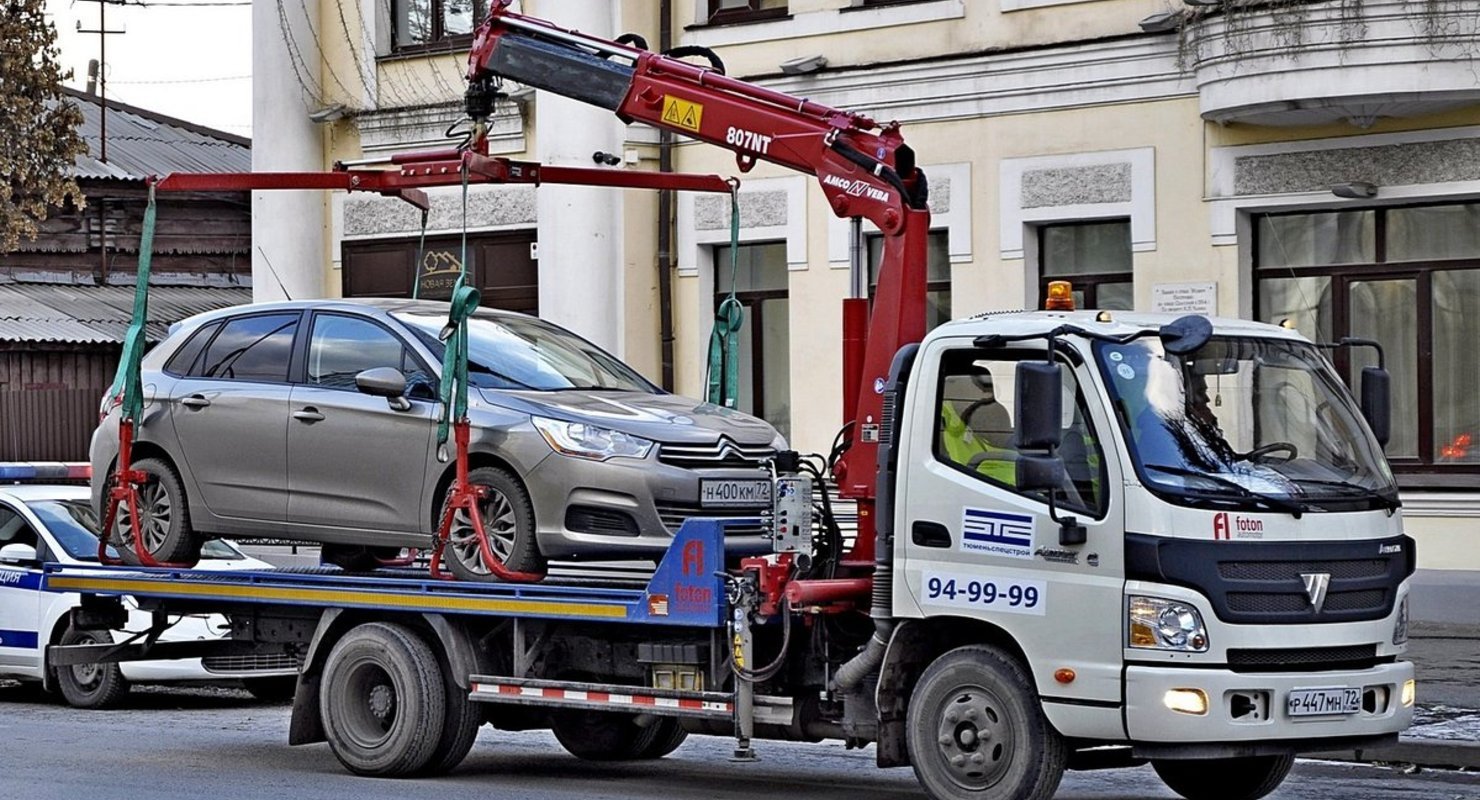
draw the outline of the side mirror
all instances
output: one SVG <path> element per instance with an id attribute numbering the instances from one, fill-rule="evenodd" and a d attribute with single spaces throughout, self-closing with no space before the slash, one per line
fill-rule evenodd
<path id="1" fill-rule="evenodd" d="M 1059 364 L 1040 361 L 1024 361 L 1017 364 L 1015 375 L 1015 446 L 1020 449 L 1045 450 L 1058 446 L 1061 440 L 1062 392 L 1062 374 Z"/>
<path id="2" fill-rule="evenodd" d="M 1360 402 L 1362 413 L 1380 445 L 1384 447 L 1389 443 L 1391 429 L 1391 407 L 1390 374 L 1381 367 L 1369 366 L 1362 368 L 1360 386 Z"/>
<path id="3" fill-rule="evenodd" d="M 18 543 L 12 543 L 0 547 L 0 563 L 29 566 L 38 562 L 36 549 L 33 545 Z"/>
<path id="4" fill-rule="evenodd" d="M 1021 491 L 1043 491 L 1052 492 L 1058 490 L 1063 484 L 1065 473 L 1065 467 L 1062 457 L 1055 455 L 1024 455 L 1020 454 L 1016 462 L 1016 487 Z"/>
<path id="5" fill-rule="evenodd" d="M 365 370 L 357 374 L 355 379 L 358 390 L 362 393 L 387 398 L 392 409 L 399 411 L 411 409 L 411 404 L 404 396 L 406 389 L 406 378 L 399 370 L 389 367 L 380 367 Z"/>

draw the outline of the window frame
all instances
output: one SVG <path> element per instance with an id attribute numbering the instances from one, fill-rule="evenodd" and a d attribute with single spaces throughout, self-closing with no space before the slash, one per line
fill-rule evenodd
<path id="1" fill-rule="evenodd" d="M 929 240 L 939 235 L 948 250 L 945 264 L 946 278 L 931 280 L 929 276 L 929 264 L 927 260 L 926 268 L 927 275 L 926 288 L 927 298 L 931 293 L 942 292 L 946 293 L 948 309 L 942 320 L 932 327 L 926 319 L 927 332 L 954 319 L 952 267 L 948 254 L 949 238 L 949 229 L 943 227 L 930 229 L 927 234 L 927 259 L 929 251 Z M 877 286 L 877 272 L 880 265 L 872 259 L 872 246 L 875 241 L 880 242 L 882 260 L 882 241 L 885 235 L 880 231 L 865 232 L 863 237 L 864 267 L 867 272 L 867 295 L 871 314 Z"/>
<path id="2" fill-rule="evenodd" d="M 766 395 L 764 332 L 765 315 L 760 306 L 767 300 L 783 300 L 790 301 L 790 269 L 786 268 L 787 287 L 780 289 L 757 289 L 737 290 L 734 295 L 746 312 L 750 339 L 751 365 L 750 374 L 752 415 L 765 420 L 764 399 Z M 721 302 L 728 297 L 728 291 L 722 291 L 720 278 L 721 260 L 727 258 L 728 242 L 711 248 L 714 291 L 710 314 L 716 313 Z M 785 245 L 785 240 L 738 241 L 738 248 Z M 790 364 L 791 337 L 789 319 L 783 321 L 787 331 L 788 369 Z M 786 429 L 791 429 L 791 403 L 788 399 Z"/>
<path id="3" fill-rule="evenodd" d="M 1030 501 L 1048 506 L 1047 494 L 1025 492 L 947 458 L 943 451 L 944 426 L 940 422 L 940 409 L 947 400 L 945 393 L 946 377 L 956 377 L 957 373 L 948 374 L 945 365 L 952 354 L 968 352 L 977 354 L 972 359 L 1008 362 L 1015 364 L 1025 361 L 1044 361 L 1045 351 L 1025 348 L 1020 345 L 991 350 L 970 346 L 948 347 L 939 352 L 933 394 L 930 456 L 934 462 L 953 471 Z M 1096 388 L 1093 374 L 1088 371 L 1081 375 L 1085 363 L 1081 354 L 1064 344 L 1055 349 L 1055 362 L 1061 365 L 1075 385 L 1075 400 L 1083 420 L 1095 443 L 1094 455 L 1099 459 L 1098 480 L 1101 487 L 1095 508 L 1089 508 L 1055 496 L 1054 506 L 1058 511 L 1068 510 L 1099 522 L 1106 519 L 1110 511 L 1109 460 L 1102 435 L 1095 424 L 1084 377 L 1088 376 L 1090 388 Z"/>
<path id="4" fill-rule="evenodd" d="M 1119 223 L 1124 223 L 1129 233 L 1133 221 L 1128 217 L 1105 218 L 1074 220 L 1036 224 L 1034 232 L 1037 248 L 1036 269 L 1038 277 L 1038 295 L 1040 299 L 1048 297 L 1048 283 L 1055 281 L 1070 281 L 1074 290 L 1083 293 L 1085 309 L 1099 309 L 1098 294 L 1101 285 L 1126 283 L 1134 286 L 1134 270 L 1122 272 L 1071 273 L 1049 276 L 1045 269 L 1045 258 L 1046 254 L 1045 237 L 1050 229 Z M 1133 247 L 1129 252 L 1134 259 Z"/>
<path id="5" fill-rule="evenodd" d="M 161 369 L 164 373 L 176 378 L 199 377 L 204 376 L 193 376 L 192 372 L 204 353 L 209 349 L 209 345 L 216 335 L 225 324 L 226 319 L 216 319 L 204 323 L 188 336 L 185 341 L 166 359 L 165 363 Z M 176 360 L 197 340 L 202 341 L 200 346 L 183 370 L 174 369 Z"/>
<path id="6" fill-rule="evenodd" d="M 720 9 L 720 0 L 706 0 L 707 17 L 703 25 L 723 25 L 776 20 L 790 17 L 789 3 L 777 8 L 764 9 L 760 7 L 762 0 L 747 0 L 747 7 L 743 9 Z"/>
<path id="7" fill-rule="evenodd" d="M 488 0 L 470 0 L 473 4 L 473 30 L 465 34 L 446 35 L 445 29 L 445 0 L 427 0 L 431 17 L 431 36 L 428 41 L 402 44 L 398 10 L 409 0 L 393 0 L 390 4 L 391 56 L 402 55 L 428 54 L 465 49 L 471 46 L 477 28 L 487 16 Z"/>
<path id="8" fill-rule="evenodd" d="M 300 366 L 301 357 L 300 352 L 304 339 L 300 334 L 303 329 L 303 309 L 277 309 L 250 313 L 244 313 L 222 318 L 219 325 L 192 364 L 191 372 L 181 377 L 185 380 L 224 381 L 236 383 L 253 383 L 273 385 L 292 385 Z M 233 322 L 253 318 L 270 316 L 297 317 L 294 323 L 293 339 L 290 343 L 288 362 L 284 379 L 280 381 L 257 378 L 244 378 L 209 376 L 196 373 L 195 367 L 204 365 L 201 361 L 225 329 Z"/>
<path id="9" fill-rule="evenodd" d="M 1264 296 L 1264 280 L 1325 277 L 1330 281 L 1332 339 L 1351 335 L 1350 287 L 1352 283 L 1391 280 L 1412 280 L 1415 286 L 1417 442 L 1417 457 L 1386 457 L 1401 488 L 1480 488 L 1480 463 L 1444 463 L 1436 461 L 1434 383 L 1433 279 L 1436 273 L 1450 271 L 1480 271 L 1480 257 L 1402 261 L 1388 261 L 1387 215 L 1395 209 L 1474 204 L 1478 201 L 1448 201 L 1263 212 L 1250 214 L 1250 240 L 1253 311 L 1257 316 Z M 1260 220 L 1271 217 L 1286 217 L 1330 213 L 1337 211 L 1373 211 L 1374 260 L 1365 262 L 1303 266 L 1260 266 L 1258 259 L 1260 251 Z M 1354 376 L 1349 348 L 1336 348 L 1329 353 L 1339 376 L 1354 393 L 1360 388 L 1353 384 Z"/>
<path id="10" fill-rule="evenodd" d="M 290 374 L 293 382 L 310 388 L 335 391 L 358 392 L 358 388 L 334 386 L 309 381 L 309 357 L 313 344 L 313 334 L 318 320 L 323 317 L 334 317 L 354 320 L 369 324 L 380 329 L 401 345 L 402 350 L 401 365 L 396 368 L 409 378 L 405 368 L 408 357 L 431 379 L 439 383 L 440 378 L 406 337 L 397 332 L 393 327 L 372 316 L 334 309 L 336 310 L 315 310 L 310 314 L 301 362 Z M 415 399 L 435 399 L 437 383 L 431 386 L 432 398 L 412 395 L 416 385 L 408 383 L 406 396 Z"/>

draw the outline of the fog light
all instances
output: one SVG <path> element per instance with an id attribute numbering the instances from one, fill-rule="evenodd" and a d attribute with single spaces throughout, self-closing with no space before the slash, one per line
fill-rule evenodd
<path id="1" fill-rule="evenodd" d="M 1415 703 L 1416 695 L 1416 681 L 1413 679 L 1409 679 L 1404 682 L 1400 696 L 1401 702 L 1404 707 L 1410 707 Z"/>
<path id="2" fill-rule="evenodd" d="M 1207 696 L 1201 689 L 1173 689 L 1167 691 L 1164 697 L 1164 703 L 1167 708 L 1176 712 L 1194 715 L 1206 715 L 1208 711 L 1208 701 Z"/>

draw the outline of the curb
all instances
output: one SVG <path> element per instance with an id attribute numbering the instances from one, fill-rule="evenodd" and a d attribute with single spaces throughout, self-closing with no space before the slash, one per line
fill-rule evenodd
<path id="1" fill-rule="evenodd" d="M 1480 745 L 1456 740 L 1433 740 L 1401 738 L 1398 744 L 1386 747 L 1306 753 L 1301 757 L 1351 762 L 1369 763 L 1376 762 L 1403 763 L 1430 768 L 1480 770 Z"/>

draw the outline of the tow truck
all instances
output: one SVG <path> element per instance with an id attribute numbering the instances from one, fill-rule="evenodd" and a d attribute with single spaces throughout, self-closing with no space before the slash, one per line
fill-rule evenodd
<path id="1" fill-rule="evenodd" d="M 1282 782 L 1298 752 L 1390 744 L 1411 721 L 1416 687 L 1406 650 L 1408 581 L 1416 561 L 1381 447 L 1388 430 L 1387 374 L 1380 364 L 1363 369 L 1359 405 L 1330 364 L 1328 346 L 1350 363 L 1371 342 L 1310 343 L 1289 327 L 1203 317 L 1072 310 L 1072 288 L 1055 284 L 1045 311 L 982 314 L 923 333 L 926 182 L 897 127 L 772 91 L 660 53 L 563 29 L 496 4 L 474 37 L 469 72 L 470 146 L 446 157 L 400 159 L 398 170 L 336 172 L 321 178 L 253 176 L 257 188 L 295 184 L 407 194 L 486 166 L 481 133 L 500 79 L 513 79 L 735 151 L 742 172 L 761 158 L 816 176 L 835 213 L 872 220 L 887 241 L 874 301 L 847 300 L 845 370 L 848 422 L 832 459 L 781 453 L 772 464 L 774 509 L 758 520 L 689 519 L 648 580 L 590 577 L 468 585 L 398 568 L 359 576 L 332 570 L 213 574 L 177 567 L 51 568 L 45 586 L 85 596 L 71 623 L 80 630 L 116 627 L 123 594 L 159 615 L 218 611 L 231 619 L 233 650 L 290 653 L 301 662 L 288 743 L 328 742 L 338 761 L 356 774 L 399 777 L 441 773 L 459 764 L 483 722 L 501 729 L 551 728 L 565 749 L 584 759 L 661 758 L 692 732 L 733 736 L 735 761 L 756 760 L 756 739 L 833 740 L 874 748 L 879 767 L 911 766 L 930 798 L 1044 799 L 1053 796 L 1064 771 L 1151 764 L 1171 788 L 1189 800 L 1262 797 Z M 52 646 L 55 665 L 194 655 L 206 644 L 160 642 L 154 633 L 120 645 Z M 825 471 L 860 509 L 856 536 L 840 530 L 824 483 Z M 761 524 L 765 539 L 725 537 L 726 526 Z M 172 176 L 176 187 L 211 188 L 211 180 Z"/>

